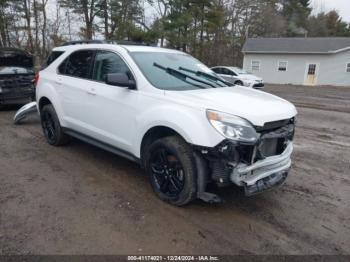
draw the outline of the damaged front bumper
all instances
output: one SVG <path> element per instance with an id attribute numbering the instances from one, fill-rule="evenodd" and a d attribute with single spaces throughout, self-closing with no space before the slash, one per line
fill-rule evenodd
<path id="1" fill-rule="evenodd" d="M 233 183 L 239 186 L 244 186 L 245 188 L 246 195 L 253 195 L 262 192 L 271 188 L 282 184 L 285 180 L 292 163 L 291 158 L 293 150 L 293 146 L 292 142 L 289 142 L 284 152 L 280 155 L 268 157 L 266 159 L 260 160 L 251 165 L 241 164 L 234 168 L 231 174 L 230 178 Z"/>
<path id="2" fill-rule="evenodd" d="M 264 124 L 266 125 L 256 130 L 260 135 L 259 140 L 255 143 L 242 143 L 231 140 L 223 140 L 220 144 L 213 148 L 196 147 L 197 151 L 206 160 L 208 173 L 206 176 L 209 182 L 213 182 L 220 187 L 225 187 L 233 184 L 244 188 L 247 196 L 257 194 L 283 184 L 285 181 L 292 163 L 293 143 L 295 128 L 295 118 Z"/>

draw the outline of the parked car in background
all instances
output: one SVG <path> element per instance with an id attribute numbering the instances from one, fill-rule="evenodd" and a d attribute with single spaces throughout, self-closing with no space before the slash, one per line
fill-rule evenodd
<path id="1" fill-rule="evenodd" d="M 239 85 L 254 88 L 263 88 L 264 86 L 263 80 L 260 78 L 247 72 L 241 68 L 235 67 L 218 66 L 216 67 L 211 68 L 214 72 L 226 80 L 236 85 Z"/>
<path id="2" fill-rule="evenodd" d="M 28 53 L 22 50 L 14 48 L 0 48 L 0 105 L 5 104 L 24 104 L 35 99 L 35 93 L 34 82 L 35 78 L 34 63 L 34 57 Z"/>
<path id="3" fill-rule="evenodd" d="M 218 201 L 219 197 L 207 191 L 207 185 L 212 182 L 222 187 L 234 185 L 244 187 L 246 195 L 254 195 L 282 184 L 287 177 L 291 162 L 291 155 L 293 150 L 294 122 L 297 111 L 291 103 L 270 94 L 238 86 L 234 86 L 218 76 L 203 64 L 189 55 L 180 51 L 146 46 L 136 46 L 101 44 L 75 44 L 54 48 L 52 56 L 57 58 L 40 72 L 36 86 L 37 104 L 45 137 L 50 145 L 59 146 L 68 142 L 68 137 L 72 136 L 127 158 L 140 164 L 148 173 L 153 190 L 160 199 L 179 206 L 186 204 L 197 198 L 210 202 Z"/>

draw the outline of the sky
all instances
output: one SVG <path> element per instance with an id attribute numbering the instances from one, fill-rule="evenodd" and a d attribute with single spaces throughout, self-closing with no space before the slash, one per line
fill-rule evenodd
<path id="1" fill-rule="evenodd" d="M 316 14 L 323 11 L 326 12 L 334 9 L 338 11 L 345 22 L 350 22 L 350 0 L 312 0 L 312 5 Z"/>

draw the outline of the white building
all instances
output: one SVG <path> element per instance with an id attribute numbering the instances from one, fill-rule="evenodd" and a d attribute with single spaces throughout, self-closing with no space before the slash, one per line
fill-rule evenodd
<path id="1" fill-rule="evenodd" d="M 242 51 L 244 55 L 244 69 L 258 76 L 263 78 L 266 83 L 277 84 L 316 85 L 350 86 L 350 37 L 346 38 L 256 38 L 248 39 L 245 44 Z"/>

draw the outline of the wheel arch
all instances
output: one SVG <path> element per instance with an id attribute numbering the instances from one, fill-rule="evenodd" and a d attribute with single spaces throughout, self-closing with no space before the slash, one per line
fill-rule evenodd
<path id="1" fill-rule="evenodd" d="M 45 105 L 52 104 L 51 100 L 48 98 L 44 96 L 42 97 L 41 97 L 38 104 L 38 109 L 40 113 L 42 109 Z"/>
<path id="2" fill-rule="evenodd" d="M 142 166 L 144 164 L 143 162 L 147 147 L 153 143 L 155 141 L 162 138 L 172 136 L 177 136 L 181 138 L 185 141 L 188 142 L 184 136 L 178 131 L 173 128 L 163 125 L 158 125 L 150 128 L 146 131 L 142 138 L 139 150 L 141 162 Z"/>

